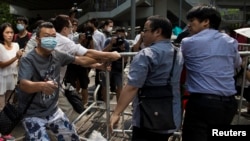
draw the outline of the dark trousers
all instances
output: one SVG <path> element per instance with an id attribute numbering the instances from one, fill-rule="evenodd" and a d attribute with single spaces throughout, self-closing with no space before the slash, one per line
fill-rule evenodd
<path id="1" fill-rule="evenodd" d="M 133 126 L 132 137 L 132 141 L 168 141 L 168 138 L 173 134 L 163 134 L 152 132 L 148 130 L 140 128 Z"/>
<path id="2" fill-rule="evenodd" d="M 205 94 L 191 94 L 186 106 L 186 108 L 182 132 L 182 141 L 208 141 L 209 136 L 211 136 L 211 129 L 220 126 L 230 125 L 236 113 L 237 109 L 237 102 L 234 97 L 235 96 L 227 97 L 223 97 Z"/>

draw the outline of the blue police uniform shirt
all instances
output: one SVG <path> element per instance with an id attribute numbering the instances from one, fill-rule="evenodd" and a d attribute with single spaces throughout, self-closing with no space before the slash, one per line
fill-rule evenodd
<path id="1" fill-rule="evenodd" d="M 174 48 L 168 39 L 163 41 L 159 41 L 154 43 L 149 47 L 144 48 L 135 55 L 132 62 L 131 61 L 130 70 L 128 76 L 128 84 L 135 87 L 140 88 L 144 85 L 153 86 L 159 86 L 166 85 L 172 65 L 174 52 Z M 174 93 L 173 101 L 174 121 L 177 128 L 181 126 L 181 119 L 182 115 L 181 114 L 180 93 L 180 89 L 179 85 L 181 70 L 182 72 L 183 59 L 180 51 L 177 51 L 177 54 L 174 67 L 173 76 L 171 80 L 171 83 L 173 87 L 173 95 Z M 136 96 L 133 102 L 133 116 L 132 125 L 135 126 L 140 127 L 140 114 L 138 102 L 138 98 Z M 159 131 L 161 132 L 172 133 L 178 129 L 173 130 L 165 131 Z"/>
<path id="2" fill-rule="evenodd" d="M 187 89 L 190 93 L 205 93 L 214 94 L 222 96 L 230 96 L 236 94 L 235 86 L 235 82 L 233 77 L 236 66 L 237 68 L 241 64 L 241 60 L 240 56 L 238 52 L 238 42 L 226 34 L 213 29 L 206 29 L 190 37 L 184 38 L 181 44 L 181 48 L 187 70 L 187 77 L 186 81 Z"/>

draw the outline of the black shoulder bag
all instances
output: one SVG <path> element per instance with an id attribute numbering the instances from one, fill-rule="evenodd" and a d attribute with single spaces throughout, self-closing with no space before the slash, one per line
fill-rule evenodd
<path id="1" fill-rule="evenodd" d="M 16 92 L 17 88 L 15 88 L 12 92 L 9 98 L 8 99 L 6 104 L 2 111 L 0 113 L 0 133 L 4 135 L 10 134 L 12 131 L 16 126 L 22 119 L 24 114 L 26 113 L 32 102 L 36 94 L 33 94 L 32 98 L 30 100 L 26 106 L 23 112 L 20 112 L 17 105 L 15 103 L 11 103 L 10 100 L 13 94 Z"/>
<path id="2" fill-rule="evenodd" d="M 62 84 L 63 86 L 63 82 L 66 86 L 66 88 L 64 88 L 64 94 L 67 99 L 70 103 L 75 111 L 79 114 L 80 114 L 85 110 L 82 99 L 81 99 L 76 91 L 77 90 L 70 90 L 70 88 L 71 84 L 69 83 L 67 83 L 65 82 L 65 78 L 64 77 Z M 66 85 L 68 84 L 70 85 Z"/>
<path id="3" fill-rule="evenodd" d="M 173 76 L 173 72 L 176 56 L 177 51 L 174 49 L 174 54 L 172 66 L 169 77 L 168 77 L 167 81 L 167 85 L 161 86 L 145 86 L 145 85 L 141 88 L 139 89 L 138 96 L 139 100 L 140 116 L 140 128 L 143 128 L 151 130 L 167 130 L 174 129 L 176 128 L 173 117 L 173 93 L 171 83 L 170 85 L 172 74 Z"/>

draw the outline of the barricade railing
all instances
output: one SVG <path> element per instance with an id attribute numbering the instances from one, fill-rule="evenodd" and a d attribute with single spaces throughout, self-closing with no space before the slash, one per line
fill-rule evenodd
<path id="1" fill-rule="evenodd" d="M 244 43 L 239 43 L 238 46 L 238 50 L 241 51 L 250 51 L 250 44 Z"/>
<path id="2" fill-rule="evenodd" d="M 239 51 L 240 55 L 244 57 L 244 58 L 246 60 L 241 60 L 246 62 L 245 63 L 243 67 L 243 78 L 241 84 L 241 88 L 240 99 L 238 109 L 237 125 L 238 124 L 240 124 L 240 119 L 242 106 L 243 100 L 243 96 L 245 85 L 246 77 L 247 67 L 250 55 L 250 51 L 244 51 Z M 245 47 L 243 48 L 248 48 L 248 50 L 250 49 L 249 46 L 250 48 L 250 44 L 240 44 L 238 45 Z M 249 57 L 245 57 L 243 56 L 247 56 Z"/>
<path id="3" fill-rule="evenodd" d="M 110 112 L 111 114 L 110 105 L 110 88 L 109 90 L 110 83 L 110 79 L 107 79 L 108 78 L 110 77 L 109 71 L 107 71 L 105 72 L 106 76 L 106 114 L 106 137 L 109 141 L 110 137 L 110 130 L 109 126 L 110 122 Z M 96 96 L 97 98 L 97 91 L 99 90 L 100 86 L 101 85 L 98 85 L 95 90 L 94 93 L 94 100 L 92 104 L 72 122 L 75 124 L 92 108 L 96 108 L 98 102 Z M 130 59 L 128 59 L 128 61 L 127 65 L 129 66 L 131 57 L 132 57 L 138 53 L 136 52 L 123 52 L 121 53 L 120 53 L 122 57 L 122 73 L 124 73 L 124 65 L 125 63 L 124 58 L 126 57 L 130 57 Z M 238 115 L 237 124 L 239 124 L 240 120 L 242 106 L 244 87 L 245 87 L 245 83 L 242 83 L 241 86 L 240 103 L 239 101 L 238 111 L 239 109 Z M 243 56 L 249 56 L 245 58 L 245 59 L 249 59 L 247 58 L 250 57 L 250 51 L 239 51 L 240 55 Z M 132 131 L 133 130 L 118 129 L 114 129 L 113 132 L 119 132 L 124 133 L 126 132 L 131 133 Z M 244 67 L 243 76 L 244 76 L 242 81 L 245 82 L 246 80 L 246 79 L 247 63 L 245 63 Z M 250 47 L 250 44 L 239 44 L 242 46 L 245 48 L 246 48 Z M 124 122 L 124 115 L 122 112 L 122 125 Z M 124 75 L 122 75 L 122 83 L 124 86 Z M 122 127 L 124 127 L 123 125 Z"/>
<path id="4" fill-rule="evenodd" d="M 108 89 L 109 87 L 110 81 L 109 83 L 110 79 L 106 79 L 106 86 L 107 100 L 106 100 L 107 102 L 106 106 L 107 110 L 106 115 L 107 119 L 106 123 L 107 121 L 107 139 L 110 139 L 110 131 L 109 127 L 110 119 L 110 97 L 109 92 L 110 94 L 110 89 Z M 123 58 L 127 57 L 131 57 L 137 54 L 137 52 L 121 52 L 120 54 L 122 57 L 122 73 L 124 73 L 124 67 L 125 69 L 124 63 L 125 65 L 125 59 Z M 123 133 L 128 132 L 132 132 L 132 130 L 116 129 L 114 129 L 113 132 L 121 132 Z M 122 112 L 122 124 L 124 124 L 124 115 Z M 109 78 L 109 73 L 110 72 L 106 71 L 106 78 Z M 124 84 L 124 75 L 122 75 L 122 84 Z M 128 63 L 130 60 L 131 59 L 128 59 Z M 126 64 L 129 65 L 129 63 Z M 123 125 L 122 127 L 124 127 Z"/>
<path id="5" fill-rule="evenodd" d="M 106 84 L 105 83 L 106 87 L 106 108 L 106 137 L 109 141 L 110 137 L 110 133 L 109 124 L 111 110 L 110 109 L 110 88 L 109 90 L 110 83 L 110 79 L 107 79 L 111 76 L 110 75 L 109 71 L 105 71 L 105 75 L 106 79 L 105 78 Z M 92 103 L 86 109 L 72 122 L 74 125 L 79 121 L 80 121 L 82 117 L 88 113 L 92 108 L 98 108 L 98 104 L 103 102 L 98 101 L 97 99 L 97 95 L 98 91 L 100 88 L 100 83 L 95 89 L 94 93 L 93 94 L 93 98 L 94 98 Z M 123 58 L 127 57 L 131 57 L 138 53 L 136 52 L 123 52 L 119 54 L 122 56 L 122 74 L 123 72 L 122 79 L 122 83 L 124 86 L 124 79 L 125 59 Z M 132 132 L 132 130 L 116 129 L 114 129 L 114 132 L 121 132 L 123 133 L 128 132 Z M 124 122 L 124 114 L 122 114 L 122 125 Z M 84 137 L 79 137 L 83 140 L 88 140 Z M 127 59 L 128 63 L 126 64 L 129 65 L 130 59 Z M 97 73 L 96 75 L 98 75 Z"/>

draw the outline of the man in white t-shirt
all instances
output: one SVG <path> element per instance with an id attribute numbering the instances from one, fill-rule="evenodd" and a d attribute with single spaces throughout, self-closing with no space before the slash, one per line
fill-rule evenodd
<path id="1" fill-rule="evenodd" d="M 108 52 L 103 52 L 90 49 L 87 49 L 80 44 L 76 44 L 71 40 L 68 37 L 68 36 L 71 32 L 72 25 L 69 19 L 69 16 L 65 15 L 58 15 L 55 19 L 53 23 L 57 32 L 57 36 L 56 36 L 58 43 L 56 47 L 57 50 L 63 51 L 73 55 L 82 55 L 86 56 L 86 59 L 106 60 L 116 60 L 121 55 L 119 55 L 115 52 L 113 52 L 109 54 L 106 53 Z M 97 67 L 95 64 L 93 65 L 90 66 L 92 67 Z M 61 70 L 61 73 L 64 77 L 64 73 L 63 75 Z"/>
<path id="2" fill-rule="evenodd" d="M 108 60 L 112 61 L 117 59 L 121 56 L 116 52 L 111 52 L 111 53 L 99 51 L 91 49 L 87 49 L 80 44 L 76 44 L 71 40 L 68 37 L 68 36 L 71 32 L 72 28 L 72 25 L 70 21 L 69 16 L 65 15 L 58 15 L 53 22 L 55 28 L 57 33 L 56 37 L 57 41 L 57 45 L 55 49 L 58 50 L 66 52 L 73 55 L 82 56 L 82 55 L 86 57 L 86 61 L 89 61 L 90 63 L 90 67 L 95 68 L 99 68 L 100 70 L 100 64 L 91 64 L 91 60 L 93 59 L 103 61 Z M 71 106 L 68 102 L 64 100 L 66 98 L 63 98 L 63 102 L 60 102 L 59 100 L 59 105 L 61 108 L 66 114 L 71 116 L 73 111 Z M 61 77 L 60 83 L 62 83 L 66 71 L 66 67 L 62 67 L 60 73 L 60 79 Z M 62 97 L 62 94 L 60 94 L 60 97 Z"/>

